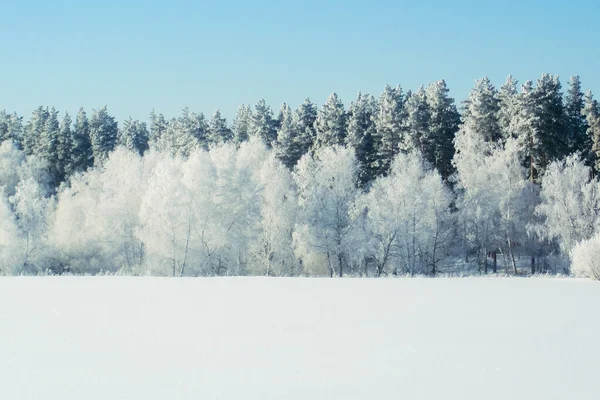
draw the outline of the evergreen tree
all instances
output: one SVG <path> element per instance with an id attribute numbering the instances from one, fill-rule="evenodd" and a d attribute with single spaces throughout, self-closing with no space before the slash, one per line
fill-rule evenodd
<path id="1" fill-rule="evenodd" d="M 552 76 L 544 73 L 538 81 L 534 92 L 536 116 L 536 120 L 537 124 L 536 129 L 539 134 L 541 149 L 539 156 L 539 173 L 543 173 L 546 167 L 551 161 L 559 159 L 568 154 L 568 141 L 565 126 L 565 114 L 563 104 L 563 96 L 561 92 L 561 86 L 558 76 Z"/>
<path id="2" fill-rule="evenodd" d="M 522 86 L 521 91 L 517 98 L 517 104 L 518 112 L 514 121 L 511 129 L 516 135 L 522 151 L 523 165 L 527 167 L 530 181 L 533 182 L 537 179 L 541 168 L 542 150 L 540 134 L 537 121 L 538 117 L 536 108 L 537 106 L 533 85 L 531 81 L 526 81 Z"/>
<path id="3" fill-rule="evenodd" d="M 345 141 L 347 125 L 347 116 L 344 109 L 344 105 L 338 95 L 335 92 L 329 96 L 326 102 L 318 113 L 315 123 L 316 133 L 316 147 L 339 145 L 343 145 Z"/>
<path id="4" fill-rule="evenodd" d="M 83 172 L 93 165 L 93 153 L 90 134 L 89 122 L 86 114 L 83 108 L 80 108 L 76 118 L 72 133 L 72 143 L 70 167 L 69 174 L 76 172 Z"/>
<path id="5" fill-rule="evenodd" d="M 517 82 L 510 74 L 498 92 L 498 107 L 497 120 L 501 136 L 505 140 L 510 137 L 516 138 L 515 125 L 519 112 Z"/>
<path id="6" fill-rule="evenodd" d="M 138 120 L 134 120 L 130 117 L 124 121 L 123 126 L 119 133 L 119 145 L 123 146 L 129 150 L 137 153 L 142 156 L 149 148 L 149 133 L 145 123 Z"/>
<path id="7" fill-rule="evenodd" d="M 359 166 L 359 180 L 362 187 L 376 177 L 376 156 L 375 152 L 374 141 L 376 130 L 374 119 L 377 112 L 377 104 L 375 98 L 370 95 L 364 95 L 359 92 L 356 100 L 352 102 L 349 110 L 348 131 L 346 139 L 346 145 L 354 149 Z"/>
<path id="8" fill-rule="evenodd" d="M 216 145 L 228 142 L 232 140 L 233 136 L 232 131 L 228 128 L 226 119 L 221 116 L 220 110 L 216 110 L 210 120 L 208 124 L 208 142 L 212 145 Z"/>
<path id="9" fill-rule="evenodd" d="M 579 76 L 573 76 L 570 79 L 565 101 L 565 111 L 568 152 L 571 153 L 578 152 L 582 155 L 582 159 L 590 166 L 593 164 L 591 151 L 592 147 L 592 140 L 587 134 L 588 127 L 583 113 L 584 105 L 584 95 L 581 88 L 581 84 Z"/>
<path id="10" fill-rule="evenodd" d="M 400 143 L 404 141 L 403 135 L 404 111 L 404 102 L 401 87 L 393 88 L 387 84 L 380 97 L 377 110 L 374 116 L 374 120 L 376 131 L 375 147 L 376 149 L 376 166 L 377 170 L 380 175 L 387 175 L 393 158 L 399 151 L 400 147 Z"/>
<path id="11" fill-rule="evenodd" d="M 426 91 L 426 96 L 427 102 L 430 113 L 430 119 L 426 150 L 423 157 L 436 168 L 446 181 L 452 173 L 452 166 L 451 162 L 454 154 L 453 140 L 455 135 L 459 128 L 460 120 L 460 116 L 454 103 L 454 99 L 448 96 L 449 90 L 444 79 L 429 85 Z"/>
<path id="12" fill-rule="evenodd" d="M 300 151 L 304 156 L 313 146 L 316 138 L 315 124 L 317 117 L 317 106 L 307 97 L 302 104 L 297 109 L 294 116 L 297 122 L 296 123 L 298 131 L 298 140 Z"/>
<path id="13" fill-rule="evenodd" d="M 57 152 L 59 167 L 58 165 L 59 182 L 62 182 L 71 175 L 74 169 L 72 163 L 73 135 L 71 128 L 72 120 L 69 114 L 66 112 L 60 124 L 60 129 Z"/>
<path id="14" fill-rule="evenodd" d="M 20 147 L 23 139 L 23 128 L 22 117 L 20 117 L 15 113 L 10 114 L 5 111 L 7 110 L 0 110 L 0 143 L 6 140 L 11 140 Z"/>
<path id="15" fill-rule="evenodd" d="M 501 132 L 498 120 L 499 103 L 498 98 L 498 93 L 487 76 L 477 81 L 467 100 L 464 101 L 464 112 L 462 116 L 462 121 L 465 127 L 475 133 L 480 135 L 486 141 L 491 142 L 495 142 L 499 140 L 501 136 Z"/>
<path id="16" fill-rule="evenodd" d="M 90 129 L 90 135 L 94 160 L 94 165 L 100 165 L 105 161 L 111 151 L 116 147 L 118 138 L 118 125 L 114 118 L 108 114 L 106 105 L 98 110 L 95 110 L 90 119 L 89 125 Z"/>
<path id="17" fill-rule="evenodd" d="M 34 110 L 25 128 L 22 145 L 24 150 L 27 155 L 37 154 L 38 148 L 45 125 L 49 115 L 48 109 L 41 106 Z"/>
<path id="18" fill-rule="evenodd" d="M 60 125 L 58 119 L 58 111 L 53 107 L 49 111 L 41 134 L 39 140 L 37 154 L 41 158 L 46 160 L 48 164 L 48 170 L 50 177 L 50 185 L 58 186 L 61 181 L 61 164 L 59 160 L 59 145 Z"/>
<path id="19" fill-rule="evenodd" d="M 277 135 L 277 140 L 275 144 L 275 149 L 277 158 L 290 169 L 294 167 L 298 161 L 302 156 L 298 135 L 297 121 L 294 117 L 294 114 L 288 105 L 284 103 L 281 109 L 280 126 Z"/>
<path id="20" fill-rule="evenodd" d="M 592 147 L 591 156 L 596 160 L 594 165 L 596 172 L 600 171 L 600 106 L 597 101 L 593 98 L 592 94 L 589 90 L 585 96 L 583 114 L 585 116 L 587 129 L 586 135 L 592 143 Z"/>
<path id="21" fill-rule="evenodd" d="M 249 134 L 260 138 L 270 147 L 277 137 L 277 131 L 275 127 L 275 123 L 273 117 L 273 113 L 270 106 L 267 106 L 265 100 L 261 99 L 255 106 L 255 110 L 250 121 L 250 125 Z"/>
<path id="22" fill-rule="evenodd" d="M 246 105 L 242 104 L 238 109 L 236 117 L 233 122 L 232 129 L 233 130 L 234 142 L 238 144 L 248 140 L 250 129 L 252 117 L 252 111 L 250 107 Z"/>
<path id="23" fill-rule="evenodd" d="M 149 138 L 149 142 L 153 145 L 160 139 L 162 135 L 167 129 L 168 123 L 162 113 L 156 114 L 154 110 L 150 114 L 150 123 Z"/>
<path id="24" fill-rule="evenodd" d="M 404 133 L 403 140 L 400 144 L 401 150 L 407 153 L 416 150 L 423 154 L 429 151 L 429 133 L 430 111 L 425 90 L 422 85 L 416 92 L 411 92 L 407 93 L 405 104 L 405 111 L 406 117 L 403 126 Z"/>
<path id="25" fill-rule="evenodd" d="M 197 145 L 205 149 L 208 149 L 209 142 L 207 133 L 208 125 L 203 114 L 202 113 L 198 114 L 191 112 L 187 106 L 182 110 L 182 114 L 178 119 L 178 128 L 183 136 L 192 138 L 196 142 L 192 145 Z"/>

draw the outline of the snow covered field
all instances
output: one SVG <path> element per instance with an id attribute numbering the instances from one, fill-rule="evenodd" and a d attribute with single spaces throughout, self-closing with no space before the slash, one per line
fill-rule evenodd
<path id="1" fill-rule="evenodd" d="M 306 279 L 230 278 L 178 279 L 104 277 L 21 277 L 0 279 L 0 399 L 32 399 L 88 400 L 135 399 L 370 399 L 513 399 L 598 399 L 598 368 L 600 361 L 600 283 L 573 279 Z"/>

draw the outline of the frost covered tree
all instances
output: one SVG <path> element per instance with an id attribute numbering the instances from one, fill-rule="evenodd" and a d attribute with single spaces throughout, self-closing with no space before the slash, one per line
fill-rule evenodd
<path id="1" fill-rule="evenodd" d="M 588 91 L 585 96 L 583 113 L 586 119 L 587 130 L 586 132 L 587 140 L 591 141 L 592 145 L 590 157 L 595 161 L 594 167 L 596 171 L 600 171 L 600 107 L 595 99 L 593 99 L 592 93 Z"/>
<path id="2" fill-rule="evenodd" d="M 315 143 L 317 147 L 340 145 L 344 144 L 347 131 L 347 116 L 342 102 L 337 93 L 332 93 L 328 98 L 322 109 L 318 111 L 317 117 L 315 121 L 316 137 Z"/>
<path id="3" fill-rule="evenodd" d="M 596 178 L 591 178 L 591 169 L 582 162 L 578 155 L 574 154 L 569 156 L 565 159 L 553 162 L 548 167 L 542 179 L 541 202 L 536 208 L 536 212 L 544 218 L 544 222 L 540 229 L 540 236 L 545 239 L 557 241 L 564 255 L 568 255 L 575 245 L 581 241 L 590 239 L 597 232 L 600 221 L 600 184 Z"/>
<path id="4" fill-rule="evenodd" d="M 431 144 L 429 137 L 429 122 L 431 117 L 429 107 L 427 101 L 425 89 L 421 86 L 417 91 L 407 93 L 405 104 L 405 117 L 403 127 L 404 134 L 403 140 L 400 144 L 401 150 L 405 152 L 419 151 L 423 154 L 430 152 Z"/>
<path id="5" fill-rule="evenodd" d="M 145 250 L 144 245 L 137 237 L 137 231 L 140 227 L 139 215 L 141 204 L 152 169 L 157 161 L 157 156 L 153 153 L 142 158 L 136 150 L 131 151 L 124 148 L 119 148 L 111 153 L 101 169 L 92 169 L 85 173 L 73 177 L 70 187 L 66 187 L 58 194 L 56 209 L 50 224 L 50 242 L 57 251 L 62 265 L 71 272 L 80 273 L 117 272 L 129 274 L 143 273 L 143 265 Z"/>
<path id="6" fill-rule="evenodd" d="M 593 165 L 591 153 L 592 144 L 592 140 L 587 134 L 587 125 L 586 118 L 584 114 L 585 99 L 581 87 L 581 82 L 579 76 L 572 76 L 569 82 L 569 86 L 566 94 L 564 112 L 565 110 L 566 128 L 566 141 L 568 148 L 568 153 L 579 152 L 583 158 L 589 165 Z"/>
<path id="7" fill-rule="evenodd" d="M 89 122 L 89 129 L 94 160 L 94 164 L 101 165 L 106 159 L 111 151 L 116 147 L 118 138 L 118 125 L 114 117 L 108 114 L 106 105 L 98 110 L 95 110 L 92 115 Z"/>
<path id="8" fill-rule="evenodd" d="M 48 111 L 48 112 L 38 143 L 36 154 L 41 158 L 47 161 L 52 186 L 58 186 L 61 180 L 61 174 L 59 160 L 59 143 L 60 127 L 58 119 L 58 112 L 53 108 Z"/>
<path id="9" fill-rule="evenodd" d="M 517 134 L 515 131 L 515 124 L 517 120 L 519 112 L 519 100 L 517 86 L 517 82 L 510 74 L 504 83 L 500 88 L 497 95 L 498 101 L 498 110 L 497 117 L 498 125 L 502 138 L 506 139 L 510 137 L 516 138 Z"/>
<path id="10" fill-rule="evenodd" d="M 452 160 L 454 152 L 453 141 L 455 135 L 458 130 L 460 120 L 460 116 L 454 103 L 454 99 L 448 96 L 449 90 L 444 80 L 440 80 L 429 85 L 426 90 L 426 97 L 430 115 L 428 138 L 428 145 L 424 152 L 424 156 L 427 161 L 437 169 L 445 180 L 449 178 L 452 172 Z"/>
<path id="11" fill-rule="evenodd" d="M 375 146 L 376 127 L 373 119 L 377 111 L 377 104 L 375 98 L 370 95 L 363 95 L 360 91 L 357 97 L 351 104 L 349 109 L 348 130 L 346 140 L 346 145 L 354 149 L 359 165 L 359 180 L 362 187 L 375 178 L 377 169 Z"/>
<path id="12" fill-rule="evenodd" d="M 592 278 L 596 280 L 600 280 L 600 234 L 596 233 L 592 238 L 579 242 L 571 251 L 570 256 L 572 261 L 571 268 L 571 273 L 576 276 L 581 277 Z"/>
<path id="13" fill-rule="evenodd" d="M 315 123 L 317 116 L 317 106 L 308 98 L 306 98 L 303 103 L 299 105 L 295 112 L 293 117 L 298 130 L 298 142 L 300 149 L 302 155 L 306 154 L 313 147 L 316 137 Z"/>
<path id="14" fill-rule="evenodd" d="M 34 110 L 28 122 L 25 127 L 22 144 L 23 149 L 27 155 L 37 154 L 40 144 L 41 139 L 49 113 L 48 109 L 40 106 Z"/>
<path id="15" fill-rule="evenodd" d="M 157 142 L 159 141 L 163 133 L 167 130 L 168 126 L 168 122 L 167 121 L 162 113 L 157 114 L 153 109 L 150 114 L 150 118 L 149 141 L 150 147 L 154 147 Z"/>
<path id="16" fill-rule="evenodd" d="M 143 155 L 149 148 L 149 133 L 146 126 L 146 123 L 138 120 L 133 120 L 131 117 L 124 121 L 122 129 L 119 132 L 118 144 L 131 151 L 138 153 L 139 155 Z"/>
<path id="17" fill-rule="evenodd" d="M 0 184 L 0 274 L 5 275 L 10 275 L 19 272 L 19 267 L 21 263 L 19 259 L 19 250 L 18 248 L 19 236 L 16 219 L 14 215 L 10 204 L 6 196 L 4 188 Z"/>
<path id="18" fill-rule="evenodd" d="M 358 194 L 357 185 L 358 164 L 353 150 L 338 146 L 321 148 L 314 155 L 308 154 L 301 159 L 294 172 L 294 178 L 298 188 L 299 204 L 302 222 L 294 233 L 294 239 L 296 246 L 296 254 L 302 259 L 304 266 L 313 265 L 307 269 L 318 269 L 315 265 L 327 265 L 330 276 L 337 275 L 342 276 L 346 267 L 353 257 L 355 247 L 353 230 L 354 223 L 349 212 Z"/>
<path id="19" fill-rule="evenodd" d="M 470 93 L 468 99 L 464 101 L 464 111 L 462 117 L 462 122 L 465 128 L 482 136 L 485 141 L 494 142 L 498 141 L 501 136 L 501 130 L 498 121 L 499 104 L 497 91 L 487 76 L 477 80 L 474 87 Z"/>
<path id="20" fill-rule="evenodd" d="M 0 110 L 0 143 L 6 140 L 10 140 L 12 141 L 20 146 L 22 142 L 23 138 L 23 118 L 18 116 L 16 113 L 7 113 L 6 110 Z"/>
<path id="21" fill-rule="evenodd" d="M 446 248 L 450 243 L 452 228 L 452 218 L 449 210 L 452 199 L 451 191 L 445 186 L 437 171 L 426 168 L 421 156 L 417 151 L 406 154 L 400 153 L 394 158 L 389 176 L 377 178 L 369 192 L 361 196 L 357 202 L 357 211 L 366 210 L 366 227 L 369 240 L 366 244 L 368 253 L 375 263 L 377 276 L 390 273 L 431 274 L 435 275 L 439 270 L 441 261 L 445 256 Z"/>
<path id="22" fill-rule="evenodd" d="M 8 199 L 11 204 L 14 211 L 16 223 L 18 231 L 17 254 L 21 265 L 16 267 L 16 274 L 37 272 L 45 270 L 43 261 L 47 215 L 51 212 L 52 200 L 48 198 L 46 189 L 38 182 L 33 177 L 20 181 L 17 186 L 15 194 Z"/>
<path id="23" fill-rule="evenodd" d="M 221 114 L 220 110 L 216 110 L 210 120 L 208 124 L 208 129 L 207 133 L 208 137 L 208 144 L 215 145 L 231 141 L 233 137 L 232 132 L 227 125 L 227 121 Z"/>
<path id="24" fill-rule="evenodd" d="M 74 167 L 72 163 L 73 133 L 71 128 L 72 122 L 70 115 L 66 112 L 60 124 L 57 147 L 58 179 L 58 183 L 62 182 L 74 172 Z"/>
<path id="25" fill-rule="evenodd" d="M 75 121 L 72 131 L 72 143 L 70 169 L 70 173 L 77 172 L 83 172 L 93 165 L 94 160 L 91 140 L 89 122 L 86 114 L 83 108 L 80 108 Z"/>
<path id="26" fill-rule="evenodd" d="M 302 144 L 300 141 L 297 122 L 290 107 L 285 102 L 282 107 L 280 119 L 280 126 L 277 133 L 277 140 L 275 144 L 275 149 L 278 159 L 280 160 L 291 170 L 301 157 L 303 155 L 302 150 Z"/>
<path id="27" fill-rule="evenodd" d="M 248 140 L 250 129 L 252 117 L 252 111 L 250 107 L 246 105 L 242 104 L 239 108 L 236 116 L 234 120 L 232 125 L 233 137 L 234 142 L 238 144 Z"/>
<path id="28" fill-rule="evenodd" d="M 393 88 L 387 84 L 378 101 L 378 106 L 375 114 L 373 118 L 375 126 L 376 132 L 375 146 L 376 150 L 376 161 L 378 174 L 383 175 L 388 173 L 392 160 L 400 149 L 400 145 L 404 140 L 403 136 L 404 110 L 404 99 L 401 87 Z"/>
<path id="29" fill-rule="evenodd" d="M 272 110 L 270 106 L 267 105 L 264 99 L 260 99 L 257 103 L 251 117 L 249 131 L 250 136 L 255 136 L 261 138 L 268 146 L 272 146 L 277 137 L 277 132 Z"/>

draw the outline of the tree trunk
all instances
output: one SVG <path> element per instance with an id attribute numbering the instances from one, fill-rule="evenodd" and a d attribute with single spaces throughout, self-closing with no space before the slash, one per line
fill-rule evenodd
<path id="1" fill-rule="evenodd" d="M 493 273 L 496 274 L 497 272 L 497 253 L 495 250 L 493 253 L 492 251 L 493 261 Z"/>
<path id="2" fill-rule="evenodd" d="M 338 254 L 339 272 L 339 277 L 342 277 L 343 275 L 343 256 L 342 254 Z"/>
<path id="3" fill-rule="evenodd" d="M 531 257 L 531 273 L 533 276 L 536 272 L 535 261 L 535 257 L 533 254 Z"/>

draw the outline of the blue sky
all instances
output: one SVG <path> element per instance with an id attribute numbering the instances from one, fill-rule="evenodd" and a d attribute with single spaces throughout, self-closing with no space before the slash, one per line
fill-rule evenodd
<path id="1" fill-rule="evenodd" d="M 570 75 L 580 74 L 584 88 L 600 93 L 600 8 L 595 1 L 534 0 L 474 1 L 295 1 L 291 2 L 247 1 L 125 1 L 105 0 L 100 2 L 23 0 L 7 2 L 0 7 L 0 107 L 28 116 L 37 105 L 51 105 L 74 114 L 81 105 L 90 110 L 107 104 L 110 112 L 121 120 L 129 116 L 145 120 L 152 107 L 168 116 L 175 116 L 184 105 L 209 115 L 218 108 L 230 119 L 241 103 L 254 103 L 262 97 L 276 110 L 284 100 L 295 107 L 307 96 L 320 106 L 331 92 L 337 91 L 347 106 L 359 90 L 378 95 L 386 83 L 411 89 L 441 78 L 446 79 L 454 97 L 463 100 L 476 79 L 488 75 L 498 87 L 510 72 L 520 81 L 537 78 L 544 72 L 559 74 L 565 87 Z"/>

